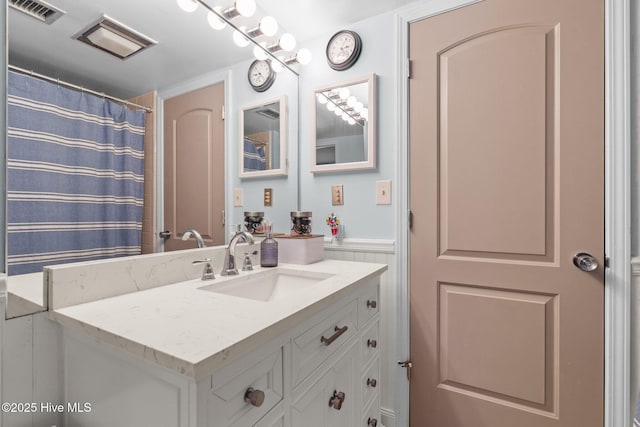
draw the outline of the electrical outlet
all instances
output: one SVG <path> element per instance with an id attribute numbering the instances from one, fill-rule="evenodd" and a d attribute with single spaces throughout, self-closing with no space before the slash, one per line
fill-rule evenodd
<path id="1" fill-rule="evenodd" d="M 333 185 L 332 188 L 332 205 L 336 206 L 337 205 L 344 205 L 343 185 Z"/>
<path id="2" fill-rule="evenodd" d="M 391 205 L 391 180 L 384 180 L 382 181 L 376 181 L 376 205 Z"/>
<path id="3" fill-rule="evenodd" d="M 272 188 L 264 188 L 264 206 L 272 206 L 272 196 L 273 192 Z"/>
<path id="4" fill-rule="evenodd" d="M 234 206 L 237 207 L 242 207 L 243 205 L 243 189 L 241 188 L 234 188 Z"/>

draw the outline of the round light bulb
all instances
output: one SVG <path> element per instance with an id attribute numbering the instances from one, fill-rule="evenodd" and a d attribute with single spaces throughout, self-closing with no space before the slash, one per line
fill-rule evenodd
<path id="1" fill-rule="evenodd" d="M 310 50 L 306 48 L 303 48 L 298 51 L 296 58 L 299 63 L 303 65 L 309 64 L 311 62 L 312 56 Z"/>
<path id="2" fill-rule="evenodd" d="M 257 45 L 254 45 L 253 52 L 255 58 L 259 60 L 266 60 L 268 57 L 264 50 Z M 263 42 L 262 41 L 261 45 L 265 46 L 267 45 Z"/>
<path id="3" fill-rule="evenodd" d="M 336 116 L 340 116 L 342 115 L 344 111 L 339 107 L 336 107 L 334 111 L 334 113 Z"/>
<path id="4" fill-rule="evenodd" d="M 188 12 L 194 12 L 198 7 L 199 3 L 195 0 L 177 0 L 178 5 L 183 11 Z"/>
<path id="5" fill-rule="evenodd" d="M 341 88 L 339 91 L 339 95 L 342 100 L 346 100 L 350 96 L 350 92 L 348 88 Z"/>
<path id="6" fill-rule="evenodd" d="M 278 29 L 278 24 L 274 17 L 266 16 L 261 19 L 259 27 L 261 32 L 266 36 L 271 37 L 277 33 Z"/>
<path id="7" fill-rule="evenodd" d="M 240 47 L 246 47 L 249 43 L 249 41 L 244 34 L 243 34 L 246 29 L 246 27 L 239 27 L 240 31 L 236 30 L 234 31 L 233 36 L 233 40 L 236 45 Z"/>
<path id="8" fill-rule="evenodd" d="M 296 46 L 296 42 L 295 38 L 292 34 L 288 33 L 284 33 L 280 38 L 279 41 L 279 45 L 281 49 L 288 52 L 292 51 L 295 47 Z"/>
<path id="9" fill-rule="evenodd" d="M 332 112 L 335 111 L 336 107 L 336 105 L 332 102 L 330 102 L 326 104 L 328 111 Z"/>
<path id="10" fill-rule="evenodd" d="M 210 11 L 209 11 L 207 15 L 207 20 L 209 24 L 213 29 L 217 30 L 221 30 L 225 28 L 226 24 L 223 20 L 219 18 L 216 14 Z M 217 6 L 213 9 L 219 12 L 221 12 L 221 7 Z"/>
<path id="11" fill-rule="evenodd" d="M 368 109 L 364 107 L 360 113 L 361 117 L 365 120 L 368 120 Z"/>
<path id="12" fill-rule="evenodd" d="M 341 117 L 342 117 L 343 120 L 346 121 L 351 117 L 345 112 L 344 112 Z"/>
<path id="13" fill-rule="evenodd" d="M 347 105 L 352 108 L 354 107 L 357 101 L 357 99 L 353 96 L 349 96 L 347 100 Z"/>
<path id="14" fill-rule="evenodd" d="M 251 17 L 255 13 L 256 9 L 256 5 L 255 0 L 235 0 L 235 7 L 239 14 L 245 17 Z"/>
<path id="15" fill-rule="evenodd" d="M 323 94 L 319 93 L 321 94 L 318 94 L 318 102 L 323 105 L 327 103 L 328 101 L 327 97 Z"/>
<path id="16" fill-rule="evenodd" d="M 356 123 L 354 119 L 351 117 L 349 117 L 347 121 L 348 124 L 350 125 L 354 125 Z"/>
<path id="17" fill-rule="evenodd" d="M 361 102 L 356 102 L 356 103 L 353 108 L 354 108 L 355 111 L 359 113 L 360 112 L 362 111 L 363 107 L 363 103 Z"/>

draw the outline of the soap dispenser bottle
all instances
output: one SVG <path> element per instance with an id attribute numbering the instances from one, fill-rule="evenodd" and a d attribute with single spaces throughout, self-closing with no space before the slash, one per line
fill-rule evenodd
<path id="1" fill-rule="evenodd" d="M 278 242 L 273 238 L 272 233 L 272 225 L 269 221 L 265 226 L 266 230 L 266 237 L 261 243 L 261 251 L 260 262 L 262 267 L 276 267 L 278 264 Z"/>

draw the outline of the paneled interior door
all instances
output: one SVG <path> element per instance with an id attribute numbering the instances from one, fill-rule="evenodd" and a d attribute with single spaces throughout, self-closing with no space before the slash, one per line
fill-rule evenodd
<path id="1" fill-rule="evenodd" d="M 181 241 L 184 230 L 195 229 L 201 234 L 207 246 L 221 245 L 225 243 L 224 226 L 224 194 L 225 190 L 224 175 L 224 124 L 222 112 L 224 103 L 224 84 L 220 83 L 197 90 L 164 101 L 164 229 L 171 232 L 171 237 L 165 241 L 165 251 L 197 247 L 192 237 L 187 241 Z"/>
<path id="2" fill-rule="evenodd" d="M 410 195 L 413 224 L 410 239 L 410 335 L 413 366 L 410 389 L 410 423 L 416 427 L 599 427 L 603 426 L 604 218 L 604 6 L 602 0 L 488 0 L 410 24 Z M 595 266 L 589 258 L 583 258 L 579 268 L 574 263 L 574 255 L 588 252 L 599 265 L 594 271 L 585 271 Z"/>

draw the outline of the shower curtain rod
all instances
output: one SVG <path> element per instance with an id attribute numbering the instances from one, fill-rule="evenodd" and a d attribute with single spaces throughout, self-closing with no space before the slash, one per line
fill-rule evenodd
<path id="1" fill-rule="evenodd" d="M 101 97 L 109 99 L 116 102 L 124 104 L 128 107 L 130 106 L 137 109 L 141 109 L 148 113 L 153 112 L 154 109 L 112 96 L 108 95 L 104 93 L 91 90 L 77 85 L 44 75 L 9 64 L 8 69 L 25 74 L 65 86 L 77 90 L 95 95 Z"/>

